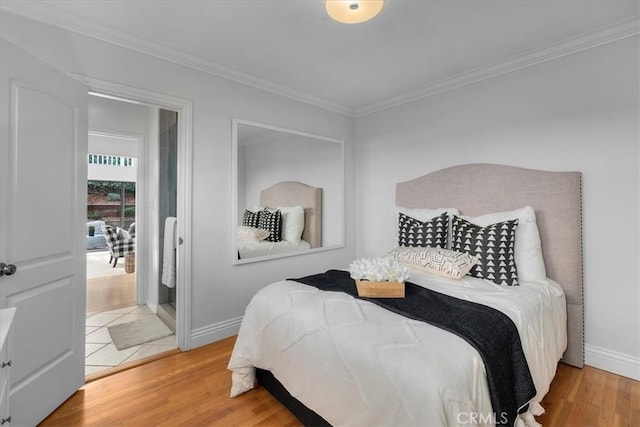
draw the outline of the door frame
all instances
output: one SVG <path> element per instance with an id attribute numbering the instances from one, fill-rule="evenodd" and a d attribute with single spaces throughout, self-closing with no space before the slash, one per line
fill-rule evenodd
<path id="1" fill-rule="evenodd" d="M 177 246 L 176 301 L 176 327 L 177 343 L 180 350 L 185 351 L 192 349 L 191 336 L 191 297 L 192 245 L 191 241 L 192 231 L 192 120 L 192 102 L 184 99 L 161 93 L 92 78 L 86 76 L 69 73 L 69 75 L 87 86 L 91 92 L 127 99 L 151 106 L 178 112 L 177 161 L 177 216 L 180 220 L 177 225 L 177 234 L 184 242 Z"/>

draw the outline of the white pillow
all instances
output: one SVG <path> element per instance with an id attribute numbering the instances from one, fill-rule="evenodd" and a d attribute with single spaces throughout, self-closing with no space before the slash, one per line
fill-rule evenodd
<path id="1" fill-rule="evenodd" d="M 251 227 L 249 226 L 238 226 L 237 229 L 238 239 L 246 241 L 259 242 L 265 239 L 270 235 L 270 231 L 265 229 Z"/>
<path id="2" fill-rule="evenodd" d="M 301 240 L 301 236 L 304 229 L 304 210 L 302 206 L 294 206 L 292 207 L 278 207 L 274 209 L 281 210 L 282 225 L 281 226 L 281 236 L 282 240 L 290 241 L 298 244 Z M 265 208 L 259 206 L 254 208 L 254 212 Z M 270 211 L 274 211 L 273 208 L 266 208 Z"/>
<path id="3" fill-rule="evenodd" d="M 435 217 L 440 215 L 445 212 L 447 212 L 450 218 L 454 215 L 459 215 L 459 211 L 454 208 L 439 208 L 435 209 L 423 208 L 410 208 L 400 207 L 396 206 L 396 218 L 399 213 L 404 214 L 420 221 L 421 222 L 425 222 Z"/>
<path id="4" fill-rule="evenodd" d="M 304 221 L 304 209 L 300 206 L 296 206 L 292 207 L 277 207 L 281 211 L 282 219 L 282 240 L 298 243 L 301 241 L 301 236 L 305 226 Z"/>
<path id="5" fill-rule="evenodd" d="M 118 239 L 122 240 L 131 239 L 131 237 L 127 230 L 117 227 Z"/>
<path id="6" fill-rule="evenodd" d="M 434 247 L 398 247 L 385 256 L 391 258 L 407 266 L 416 268 L 423 271 L 444 277 L 458 280 L 465 276 L 469 271 L 477 262 L 477 258 L 464 252 L 460 252 Z"/>
<path id="7" fill-rule="evenodd" d="M 511 211 L 499 212 L 491 213 L 475 217 L 465 216 L 460 217 L 477 225 L 484 227 L 494 223 L 518 219 L 518 225 L 516 231 L 514 255 L 519 281 L 537 281 L 546 279 L 546 269 L 544 263 L 539 232 L 536 221 L 535 212 L 533 208 L 529 206 Z"/>

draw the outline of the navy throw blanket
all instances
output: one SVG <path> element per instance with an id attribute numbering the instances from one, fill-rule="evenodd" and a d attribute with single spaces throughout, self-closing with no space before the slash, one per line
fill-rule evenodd
<path id="1" fill-rule="evenodd" d="M 453 297 L 430 290 L 409 282 L 405 283 L 405 298 L 362 298 L 358 296 L 355 282 L 346 271 L 330 270 L 325 273 L 318 274 L 292 280 L 315 287 L 324 291 L 337 291 L 346 293 L 356 298 L 366 300 L 405 317 L 425 322 L 441 328 L 457 335 L 465 340 L 477 350 L 484 361 L 493 412 L 492 416 L 496 424 L 514 426 L 518 413 L 527 410 L 529 401 L 537 394 L 522 347 L 518 331 L 512 320 L 502 312 L 487 306 Z"/>

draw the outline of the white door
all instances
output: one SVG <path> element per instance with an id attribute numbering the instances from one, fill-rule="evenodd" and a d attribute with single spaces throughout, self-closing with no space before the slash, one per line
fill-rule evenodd
<path id="1" fill-rule="evenodd" d="M 87 147 L 87 88 L 2 39 L 0 69 L 0 262 L 17 267 L 16 274 L 0 276 L 0 308 L 16 307 L 11 375 L 10 412 L 12 425 L 33 427 L 84 384 L 85 282 L 86 278 L 85 243 Z"/>

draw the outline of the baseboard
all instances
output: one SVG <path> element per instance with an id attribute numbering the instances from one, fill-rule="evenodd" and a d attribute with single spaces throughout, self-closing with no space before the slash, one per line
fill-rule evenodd
<path id="1" fill-rule="evenodd" d="M 594 346 L 585 345 L 585 364 L 636 380 L 640 380 L 640 358 L 635 357 Z"/>
<path id="2" fill-rule="evenodd" d="M 230 319 L 193 330 L 191 334 L 191 348 L 195 348 L 204 345 L 212 343 L 223 339 L 238 334 L 243 316 L 239 316 L 234 318 Z"/>

